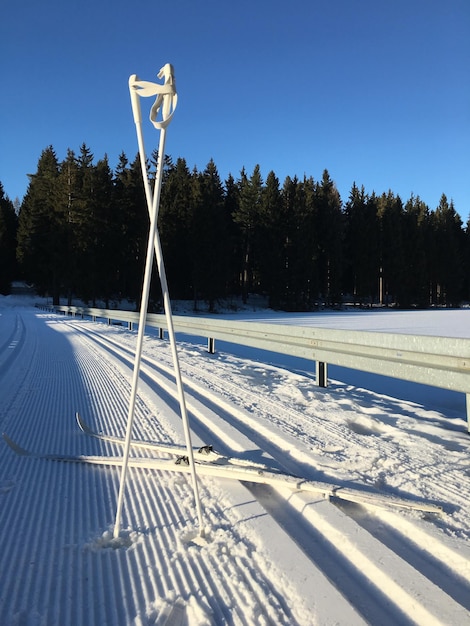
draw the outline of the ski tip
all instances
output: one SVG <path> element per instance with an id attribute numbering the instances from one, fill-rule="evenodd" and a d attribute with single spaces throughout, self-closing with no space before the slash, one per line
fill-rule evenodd
<path id="1" fill-rule="evenodd" d="M 15 442 L 4 432 L 5 433 L 2 433 L 3 438 L 10 448 L 17 454 L 23 456 L 29 456 L 29 452 L 20 446 Z"/>
<path id="2" fill-rule="evenodd" d="M 86 424 L 82 418 L 78 411 L 77 411 L 75 415 L 77 423 L 80 429 L 85 433 L 87 433 L 89 430 Z"/>

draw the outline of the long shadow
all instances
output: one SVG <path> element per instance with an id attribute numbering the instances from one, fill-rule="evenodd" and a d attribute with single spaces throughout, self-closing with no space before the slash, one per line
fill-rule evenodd
<path id="1" fill-rule="evenodd" d="M 337 506 L 347 514 L 354 518 L 356 522 L 382 543 L 408 563 L 465 608 L 470 611 L 470 581 L 464 580 L 429 552 L 424 552 L 403 534 L 398 532 L 383 520 L 379 521 L 371 515 L 364 512 L 363 508 L 355 504 L 337 501 Z"/>
<path id="2" fill-rule="evenodd" d="M 415 402 L 429 409 L 436 409 L 447 412 L 453 416 L 460 416 L 466 420 L 466 401 L 465 394 L 449 390 L 365 372 L 333 365 L 329 365 L 328 370 L 329 378 L 351 385 L 404 400 Z M 293 372 L 313 375 L 315 368 L 315 361 L 265 350 L 255 349 L 221 341 L 217 343 L 217 350 L 243 358 L 248 358 L 261 363 L 266 363 L 285 368 Z M 185 336 L 186 341 L 191 339 Z"/>
<path id="3" fill-rule="evenodd" d="M 258 447 L 242 454 L 230 448 L 225 441 L 215 435 L 210 429 L 210 424 L 204 424 L 197 416 L 190 413 L 191 429 L 204 441 L 210 443 L 220 452 L 227 455 L 236 455 L 254 462 L 267 463 L 263 451 L 272 457 L 270 463 L 273 468 L 308 480 L 329 482 L 343 488 L 358 488 L 358 484 L 352 481 L 334 478 L 307 463 L 296 459 L 279 448 L 256 429 L 255 425 L 251 426 L 242 422 L 212 401 L 208 399 L 201 393 L 191 389 L 188 394 L 200 402 L 228 424 L 234 427 Z M 391 489 L 389 494 L 419 502 L 419 498 L 396 489 Z M 175 399 L 164 392 L 158 391 L 159 395 L 164 394 L 165 402 L 169 403 L 176 408 Z M 361 490 L 376 493 L 373 487 L 365 485 L 360 485 Z M 144 375 L 143 377 L 150 386 L 155 388 L 155 382 Z"/>
<path id="4" fill-rule="evenodd" d="M 19 615 L 51 623 L 52 606 L 58 619 L 53 623 L 68 623 L 67 615 L 80 615 L 80 601 L 88 606 L 104 601 L 90 587 L 82 588 L 81 584 L 93 566 L 93 576 L 98 574 L 100 566 L 96 558 L 84 556 L 81 547 L 90 535 L 106 528 L 106 520 L 112 512 L 112 485 L 108 475 L 76 464 L 63 464 L 17 456 L 0 439 L 0 477 L 10 489 L 1 491 L 0 514 L 0 541 L 2 548 L 0 555 L 0 623 L 15 623 Z M 90 391 L 67 333 L 54 330 L 54 319 L 26 309 L 19 313 L 21 320 L 18 327 L 24 331 L 15 349 L 17 353 L 0 376 L 0 396 L 2 400 L 0 422 L 11 437 L 26 447 L 42 452 L 89 453 L 94 444 L 81 436 L 75 424 L 74 415 L 78 405 L 86 402 Z M 130 617 L 132 608 L 123 593 L 117 593 L 113 601 L 119 614 Z M 107 494 L 103 499 L 96 499 L 99 493 Z"/>
<path id="5" fill-rule="evenodd" d="M 311 561 L 321 570 L 326 577 L 361 615 L 371 624 L 379 624 L 383 626 L 407 626 L 415 623 L 395 605 L 391 603 L 389 597 L 378 588 L 374 586 L 368 578 L 344 556 L 340 549 L 331 542 L 311 524 L 284 502 L 280 507 L 276 493 L 270 489 L 262 489 L 257 485 L 248 485 L 249 489 L 261 503 L 263 507 L 294 540 Z"/>

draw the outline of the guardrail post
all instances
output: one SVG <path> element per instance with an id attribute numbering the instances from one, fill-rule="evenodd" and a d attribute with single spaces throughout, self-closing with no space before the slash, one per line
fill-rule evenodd
<path id="1" fill-rule="evenodd" d="M 327 387 L 328 382 L 327 377 L 327 363 L 318 361 L 316 363 L 316 380 L 317 386 L 322 387 Z"/>
<path id="2" fill-rule="evenodd" d="M 132 321 L 129 321 L 128 324 L 128 330 L 131 331 L 132 331 L 133 327 Z"/>
<path id="3" fill-rule="evenodd" d="M 467 393 L 466 396 L 466 400 L 467 420 L 467 429 L 469 436 L 470 434 L 470 393 Z"/>
<path id="4" fill-rule="evenodd" d="M 208 351 L 210 354 L 214 354 L 215 352 L 215 339 L 211 337 L 209 337 L 208 340 Z"/>
<path id="5" fill-rule="evenodd" d="M 164 338 L 164 329 L 160 327 L 159 330 L 159 339 L 163 340 Z"/>

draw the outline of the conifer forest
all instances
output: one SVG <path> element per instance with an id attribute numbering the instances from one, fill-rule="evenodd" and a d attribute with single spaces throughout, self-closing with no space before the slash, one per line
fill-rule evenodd
<path id="1" fill-rule="evenodd" d="M 219 301 L 237 297 L 246 302 L 250 293 L 266 296 L 271 308 L 300 311 L 348 303 L 360 306 L 384 305 L 402 307 L 459 306 L 470 301 L 470 224 L 464 225 L 452 202 L 443 193 L 438 206 L 430 208 L 416 195 L 404 200 L 390 190 L 377 196 L 354 183 L 347 198 L 342 199 L 327 169 L 320 179 L 287 177 L 282 183 L 271 170 L 264 181 L 258 164 L 250 174 L 243 168 L 236 179 L 231 175 L 223 182 L 212 159 L 203 171 L 190 170 L 184 158 L 166 157 L 158 222 L 171 298 L 194 301 L 195 310 L 204 301 L 212 310 Z M 84 143 L 76 153 L 69 149 L 64 160 L 60 162 L 52 145 L 43 150 L 22 202 L 11 202 L 0 182 L 0 293 L 9 294 L 12 281 L 20 278 L 34 285 L 39 294 L 50 296 L 55 304 L 62 298 L 78 298 L 91 305 L 101 300 L 108 307 L 122 299 L 130 299 L 139 308 L 149 223 L 138 155 L 132 162 L 122 153 L 113 172 L 106 156 L 97 161 Z M 158 276 L 155 268 L 151 298 L 153 311 L 162 309 Z M 157 154 L 153 153 L 148 163 L 150 178 L 155 170 Z"/>

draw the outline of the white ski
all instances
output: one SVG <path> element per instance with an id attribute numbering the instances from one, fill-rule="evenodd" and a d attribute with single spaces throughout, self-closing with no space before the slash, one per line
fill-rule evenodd
<path id="1" fill-rule="evenodd" d="M 265 470 L 255 466 L 239 466 L 228 464 L 201 463 L 196 461 L 198 468 L 198 474 L 255 483 L 260 483 L 279 488 L 288 488 L 294 491 L 313 493 L 328 498 L 336 498 L 373 507 L 390 507 L 415 510 L 431 513 L 442 514 L 442 507 L 429 502 L 417 501 L 396 496 L 366 490 L 362 488 L 343 487 L 336 485 L 309 480 L 270 470 Z M 3 438 L 16 454 L 28 457 L 63 462 L 80 463 L 110 466 L 122 466 L 123 457 L 107 456 L 68 455 L 58 454 L 38 454 L 25 449 L 20 446 L 3 433 Z M 164 470 L 175 472 L 190 473 L 191 469 L 189 465 L 177 463 L 172 459 L 162 459 L 138 457 L 128 457 L 128 465 L 134 468 Z"/>
<path id="2" fill-rule="evenodd" d="M 212 445 L 205 445 L 201 447 L 194 447 L 193 451 L 198 462 L 203 462 L 225 464 L 230 464 L 245 467 L 243 466 L 256 467 L 265 470 L 270 470 L 265 464 L 253 462 L 249 460 L 238 457 L 225 456 L 213 450 Z M 187 450 L 186 446 L 170 443 L 145 441 L 132 439 L 130 447 L 167 453 L 176 456 L 184 462 L 186 458 Z M 121 437 L 100 433 L 92 429 L 85 421 L 77 411 L 76 418 L 79 428 L 86 434 L 101 440 L 120 445 L 125 445 L 125 439 Z"/>

